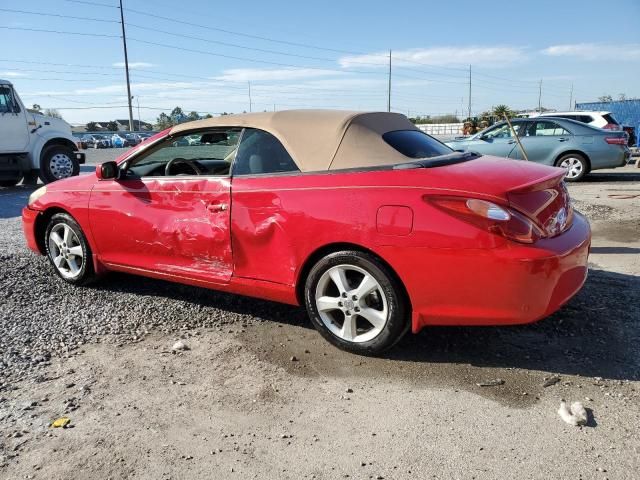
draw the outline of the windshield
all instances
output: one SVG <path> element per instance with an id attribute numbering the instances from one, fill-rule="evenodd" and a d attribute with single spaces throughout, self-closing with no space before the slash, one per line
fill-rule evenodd
<path id="1" fill-rule="evenodd" d="M 398 130 L 385 133 L 382 136 L 386 143 L 402 154 L 413 159 L 419 159 L 430 158 L 450 154 L 453 150 L 432 137 L 418 130 Z"/>

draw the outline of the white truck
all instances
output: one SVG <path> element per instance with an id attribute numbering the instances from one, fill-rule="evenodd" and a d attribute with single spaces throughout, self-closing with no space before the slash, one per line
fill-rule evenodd
<path id="1" fill-rule="evenodd" d="M 85 163 L 85 154 L 78 152 L 78 147 L 73 138 L 70 126 L 62 120 L 27 111 L 13 87 L 12 83 L 6 80 L 0 80 L 0 187 L 14 186 L 22 180 L 29 184 L 35 184 L 38 177 L 45 183 L 79 174 L 80 164 Z"/>

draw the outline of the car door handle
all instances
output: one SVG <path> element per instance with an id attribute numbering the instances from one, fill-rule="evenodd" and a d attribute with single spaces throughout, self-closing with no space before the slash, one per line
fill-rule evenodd
<path id="1" fill-rule="evenodd" d="M 222 203 L 218 204 L 209 204 L 206 209 L 210 212 L 215 213 L 226 211 L 228 207 L 227 204 Z"/>
<path id="2" fill-rule="evenodd" d="M 568 141 L 568 138 L 559 138 L 558 141 L 560 142 L 564 142 Z"/>
<path id="3" fill-rule="evenodd" d="M 506 143 L 510 144 L 515 144 L 516 142 L 515 140 L 511 140 Z"/>

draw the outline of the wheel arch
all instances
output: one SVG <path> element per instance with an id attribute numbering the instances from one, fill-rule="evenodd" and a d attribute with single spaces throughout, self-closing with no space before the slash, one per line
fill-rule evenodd
<path id="1" fill-rule="evenodd" d="M 588 155 L 584 152 L 580 150 L 574 149 L 571 150 L 568 150 L 564 151 L 557 155 L 555 159 L 554 158 L 553 166 L 557 166 L 559 159 L 564 156 L 570 154 L 577 154 L 581 156 L 586 159 L 587 165 L 587 172 L 584 173 L 589 173 L 591 170 L 591 161 Z"/>
<path id="2" fill-rule="evenodd" d="M 377 258 L 388 270 L 401 287 L 403 297 L 406 303 L 408 313 L 412 312 L 411 300 L 405 285 L 400 277 L 390 263 L 374 251 L 360 245 L 347 242 L 337 242 L 324 245 L 316 249 L 307 257 L 299 271 L 296 279 L 295 290 L 297 300 L 300 305 L 304 305 L 304 288 L 308 275 L 315 264 L 321 259 L 327 255 L 336 252 L 346 250 L 354 250 L 369 254 Z"/>
<path id="3" fill-rule="evenodd" d="M 44 238 L 47 226 L 51 218 L 56 214 L 63 213 L 68 215 L 75 219 L 70 212 L 60 207 L 51 207 L 45 210 L 39 215 L 36 218 L 34 228 L 34 233 L 38 249 L 42 255 L 46 255 L 45 238 Z"/>

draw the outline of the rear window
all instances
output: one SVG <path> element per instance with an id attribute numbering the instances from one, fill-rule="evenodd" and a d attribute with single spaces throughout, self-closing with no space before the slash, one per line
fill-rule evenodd
<path id="1" fill-rule="evenodd" d="M 610 114 L 607 114 L 603 115 L 603 117 L 608 124 L 610 124 L 619 125 L 618 121 Z"/>
<path id="2" fill-rule="evenodd" d="M 398 130 L 385 133 L 382 136 L 386 143 L 402 154 L 410 158 L 415 159 L 429 158 L 444 155 L 450 154 L 453 150 L 423 132 L 415 130 Z"/>

